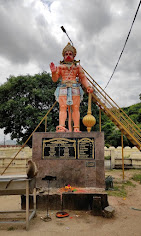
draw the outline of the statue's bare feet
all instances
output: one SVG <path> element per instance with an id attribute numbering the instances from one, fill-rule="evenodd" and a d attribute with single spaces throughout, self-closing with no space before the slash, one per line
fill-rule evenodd
<path id="1" fill-rule="evenodd" d="M 66 128 L 60 125 L 56 127 L 56 132 L 66 132 Z"/>
<path id="2" fill-rule="evenodd" d="M 78 129 L 80 128 L 74 128 L 74 132 L 82 132 Z"/>

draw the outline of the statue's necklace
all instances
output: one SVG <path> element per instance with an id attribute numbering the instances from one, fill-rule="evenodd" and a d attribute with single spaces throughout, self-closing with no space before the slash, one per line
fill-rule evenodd
<path id="1" fill-rule="evenodd" d="M 65 64 L 70 71 L 70 68 L 75 64 L 73 63 L 65 63 Z"/>

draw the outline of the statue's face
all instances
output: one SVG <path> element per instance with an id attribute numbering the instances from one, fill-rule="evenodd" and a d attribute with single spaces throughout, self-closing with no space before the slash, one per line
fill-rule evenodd
<path id="1" fill-rule="evenodd" d="M 73 53 L 71 51 L 67 51 L 65 52 L 64 61 L 68 62 L 72 62 L 74 59 Z"/>

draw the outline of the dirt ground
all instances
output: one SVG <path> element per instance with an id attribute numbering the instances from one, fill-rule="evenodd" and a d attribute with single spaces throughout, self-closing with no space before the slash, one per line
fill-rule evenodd
<path id="1" fill-rule="evenodd" d="M 49 210 L 49 214 L 53 220 L 45 222 L 40 219 L 46 215 L 46 211 L 41 211 L 37 210 L 37 216 L 30 221 L 29 231 L 25 231 L 25 226 L 21 225 L 9 224 L 8 225 L 0 224 L 0 236 L 7 236 L 12 235 L 19 236 L 34 235 L 74 235 L 78 235 L 110 236 L 141 236 L 141 184 L 138 182 L 136 182 L 131 179 L 134 174 L 137 173 L 141 174 L 141 170 L 125 170 L 125 179 L 126 183 L 129 180 L 135 186 L 129 185 L 126 186 L 127 196 L 112 196 L 108 196 L 109 205 L 113 206 L 115 209 L 115 217 L 108 219 L 101 216 L 94 216 L 89 213 L 91 212 L 73 211 L 67 210 L 69 217 L 61 219 L 55 218 L 56 211 Z M 11 210 L 20 209 L 20 196 L 0 196 L 0 210 Z M 114 179 L 114 187 L 118 184 L 122 184 L 122 170 L 113 170 L 111 171 L 106 171 L 106 176 L 111 175 Z M 110 195 L 114 192 L 110 191 L 109 193 Z"/>

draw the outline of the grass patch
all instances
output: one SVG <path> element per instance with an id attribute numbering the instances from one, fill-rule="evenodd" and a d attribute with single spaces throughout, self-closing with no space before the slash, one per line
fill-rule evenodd
<path id="1" fill-rule="evenodd" d="M 12 226 L 11 226 L 6 230 L 8 231 L 12 231 L 16 229 Z"/>
<path id="2" fill-rule="evenodd" d="M 133 180 L 140 183 L 141 185 L 141 174 L 134 174 L 132 178 Z"/>
<path id="3" fill-rule="evenodd" d="M 116 184 L 113 189 L 114 190 L 108 190 L 107 192 L 109 196 L 125 197 L 127 196 L 127 192 L 124 185 L 120 185 L 122 186 L 118 185 L 118 187 Z"/>
<path id="4" fill-rule="evenodd" d="M 132 183 L 132 182 L 128 180 L 128 181 L 124 183 L 125 186 L 129 186 L 134 187 L 137 185 Z"/>
<path id="5" fill-rule="evenodd" d="M 128 156 L 124 156 L 125 159 L 130 158 L 130 155 L 126 155 Z"/>
<path id="6" fill-rule="evenodd" d="M 111 160 L 111 156 L 105 156 L 105 160 Z"/>
<path id="7" fill-rule="evenodd" d="M 133 187 L 137 186 L 130 181 L 128 181 L 127 182 L 120 184 L 118 183 L 114 183 L 114 185 L 113 190 L 107 190 L 108 195 L 111 196 L 124 197 L 122 198 L 127 197 L 127 192 L 126 187 L 131 186 L 129 187 Z"/>

